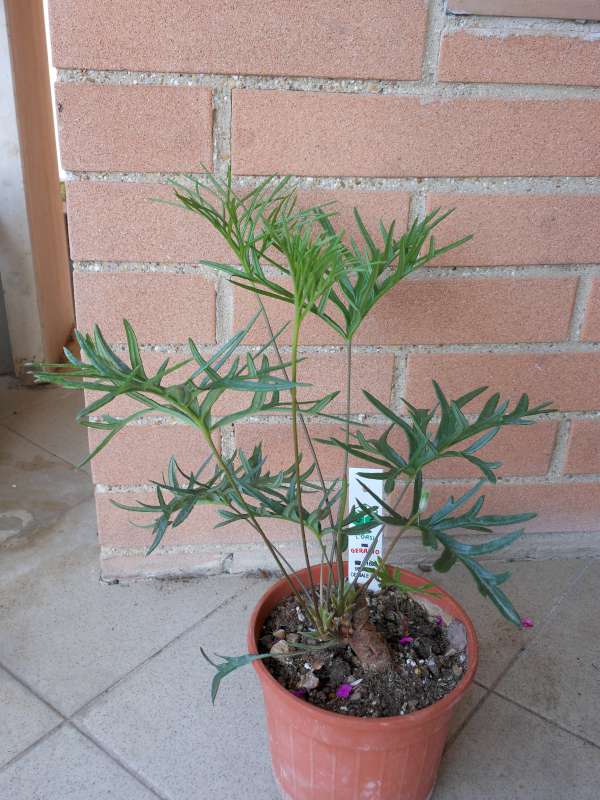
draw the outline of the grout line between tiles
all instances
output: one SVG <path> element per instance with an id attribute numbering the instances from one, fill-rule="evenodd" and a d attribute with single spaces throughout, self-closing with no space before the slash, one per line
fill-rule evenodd
<path id="1" fill-rule="evenodd" d="M 564 590 L 554 601 L 545 617 L 544 621 L 537 625 L 534 633 L 529 635 L 526 643 L 514 654 L 505 667 L 487 689 L 491 692 L 495 692 L 499 684 L 523 654 L 531 648 L 532 644 L 538 640 L 546 627 L 547 627 L 565 599 L 573 587 L 577 585 L 586 572 L 592 565 L 587 561 L 583 566 L 566 585 Z"/>
<path id="2" fill-rule="evenodd" d="M 80 733 L 85 736 L 107 755 L 147 788 L 151 791 L 161 800 L 170 800 L 124 763 L 113 753 L 97 740 L 92 734 L 82 727 L 84 722 L 78 724 L 74 717 L 84 712 L 96 702 L 110 692 L 121 683 L 175 643 L 253 587 L 259 580 L 255 580 L 229 597 L 146 658 L 134 667 L 122 675 L 110 685 L 68 715 L 64 713 L 35 689 L 30 684 L 2 662 L 0 662 L 0 668 L 53 712 L 60 717 L 60 721 L 50 729 L 0 767 L 0 773 L 32 751 L 35 747 L 64 725 L 70 724 Z"/>
<path id="3" fill-rule="evenodd" d="M 52 702 L 48 700 L 37 690 L 30 685 L 26 680 L 21 677 L 5 664 L 0 661 L 0 668 L 2 669 L 23 687 L 40 701 L 52 711 L 61 717 L 63 721 L 68 719 L 68 716 L 58 709 Z"/>
<path id="4" fill-rule="evenodd" d="M 68 723 L 67 719 L 61 719 L 56 725 L 36 739 L 26 747 L 6 762 L 0 766 L 0 774 L 5 771 L 14 764 L 17 763 L 31 752 L 38 746 Z"/>
<path id="5" fill-rule="evenodd" d="M 491 694 L 509 703 L 534 716 L 552 726 L 568 734 L 593 747 L 600 750 L 600 744 L 562 725 L 554 720 L 502 693 L 496 690 L 490 690 L 488 694 Z"/>
<path id="6" fill-rule="evenodd" d="M 89 732 L 81 727 L 74 720 L 69 720 L 68 724 L 117 764 L 135 780 L 142 785 L 155 796 L 159 800 L 173 800 L 172 796 L 166 795 L 151 783 L 140 773 L 135 768 L 131 767 L 117 754 Z"/>
<path id="7" fill-rule="evenodd" d="M 492 692 L 476 680 L 475 679 L 473 684 L 484 690 L 484 694 L 466 716 L 465 718 L 455 731 L 448 737 L 445 747 L 445 752 L 451 748 L 456 740 L 467 726 L 475 714 L 489 697 Z"/>
<path id="8" fill-rule="evenodd" d="M 530 648 L 532 643 L 536 641 L 573 587 L 578 583 L 588 569 L 592 567 L 587 562 L 568 583 L 564 590 L 552 605 L 543 623 L 536 627 L 534 635 L 529 637 L 529 641 L 515 653 L 495 680 L 488 686 L 474 679 L 474 684 L 485 690 L 485 694 L 474 707 L 459 727 L 449 739 L 446 748 L 450 748 L 458 737 L 466 727 L 476 712 L 487 699 L 493 694 L 511 702 L 549 722 L 596 747 L 599 747 L 592 742 L 546 718 L 496 691 L 496 688 L 508 672 L 514 665 L 524 652 Z"/>
<path id="9" fill-rule="evenodd" d="M 15 430 L 3 422 L 0 427 L 4 427 L 16 436 L 21 438 L 46 453 L 58 459 L 68 466 L 80 473 L 87 476 L 91 482 L 92 478 L 83 468 L 79 468 L 74 464 L 58 454 L 47 448 L 20 432 Z"/>
<path id="10" fill-rule="evenodd" d="M 548 625 L 563 602 L 571 591 L 580 581 L 588 570 L 593 566 L 589 561 L 585 561 L 581 568 L 566 585 L 560 596 L 556 597 L 543 622 L 536 626 L 534 635 L 528 637 L 527 644 L 522 647 L 516 655 L 519 656 L 529 648 L 533 642 L 537 640 Z M 508 666 L 495 682 L 489 687 L 493 692 L 501 679 L 505 675 L 509 668 Z"/>
<path id="11" fill-rule="evenodd" d="M 115 688 L 184 637 L 186 636 L 218 612 L 224 609 L 232 602 L 249 590 L 258 583 L 259 578 L 227 598 L 201 618 L 197 620 L 143 660 L 122 675 L 111 684 L 81 706 L 77 709 L 69 716 L 69 720 L 73 720 L 76 716 L 85 712 L 99 700 L 108 694 Z"/>
<path id="12" fill-rule="evenodd" d="M 0 661 L 0 669 L 7 673 L 16 682 L 45 706 L 58 716 L 60 720 L 51 729 L 47 731 L 14 756 L 4 764 L 0 766 L 0 773 L 29 753 L 39 744 L 64 725 L 68 721 L 68 717 L 42 695 L 25 680 L 5 664 Z"/>

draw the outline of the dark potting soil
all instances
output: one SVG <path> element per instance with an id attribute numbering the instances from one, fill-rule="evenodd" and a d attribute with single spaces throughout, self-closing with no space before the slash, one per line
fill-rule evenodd
<path id="1" fill-rule="evenodd" d="M 327 710 L 358 717 L 382 717 L 406 714 L 428 706 L 441 699 L 455 687 L 467 668 L 465 628 L 458 620 L 447 623 L 434 612 L 428 613 L 424 606 L 396 588 L 390 587 L 376 593 L 369 591 L 367 598 L 371 621 L 386 640 L 392 655 L 392 668 L 380 673 L 365 671 L 348 645 L 300 654 L 295 644 L 314 644 L 314 639 L 303 635 L 308 626 L 293 597 L 289 598 L 276 607 L 265 622 L 259 644 L 260 652 L 276 652 L 278 657 L 264 660 L 264 664 L 283 687 L 310 703 Z M 346 697 L 338 697 L 337 691 L 350 694 Z"/>

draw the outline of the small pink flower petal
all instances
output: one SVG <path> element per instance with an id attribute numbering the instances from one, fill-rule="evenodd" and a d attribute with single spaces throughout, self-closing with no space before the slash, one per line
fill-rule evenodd
<path id="1" fill-rule="evenodd" d="M 410 644 L 414 641 L 413 637 L 409 636 L 403 636 L 400 640 L 400 645 Z"/>
<path id="2" fill-rule="evenodd" d="M 528 617 L 526 617 L 521 620 L 522 627 L 525 628 L 532 628 L 534 627 L 534 623 L 532 619 Z"/>
<path id="3" fill-rule="evenodd" d="M 344 699 L 348 698 L 351 694 L 353 690 L 352 685 L 348 683 L 342 683 L 336 691 L 336 696 Z"/>
<path id="4" fill-rule="evenodd" d="M 296 689 L 290 690 L 293 695 L 300 698 L 305 696 L 307 694 L 307 690 L 304 688 L 298 688 L 300 689 Z"/>

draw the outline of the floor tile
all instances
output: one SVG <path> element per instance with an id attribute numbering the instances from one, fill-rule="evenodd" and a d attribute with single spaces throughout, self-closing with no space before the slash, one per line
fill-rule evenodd
<path id="1" fill-rule="evenodd" d="M 0 773 L 0 796 L 12 800 L 156 800 L 156 795 L 140 783 L 124 769 L 85 737 L 70 726 L 63 726 L 20 759 Z"/>
<path id="2" fill-rule="evenodd" d="M 40 544 L 44 533 L 70 509 L 92 494 L 92 486 L 89 476 L 72 468 L 62 460 L 53 456 L 6 428 L 0 425 L 0 542 L 11 546 L 25 547 Z"/>
<path id="3" fill-rule="evenodd" d="M 507 701 L 492 695 L 484 702 L 444 756 L 438 781 L 432 800 L 597 800 L 600 781 L 600 750 L 561 730 Z"/>
<path id="4" fill-rule="evenodd" d="M 41 537 L 34 548 L 10 551 L 2 556 L 3 579 L 0 585 L 0 636 L 3 663 L 64 713 L 70 714 L 224 601 L 251 583 L 251 579 L 233 576 L 208 577 L 191 581 L 160 581 L 110 585 L 100 582 L 94 505 L 92 499 L 76 507 Z"/>
<path id="5" fill-rule="evenodd" d="M 4 670 L 0 667 L 0 705 L 2 721 L 0 728 L 0 767 L 17 755 L 60 722 L 61 718 Z"/>
<path id="6" fill-rule="evenodd" d="M 557 612 L 543 629 L 533 644 L 520 657 L 498 685 L 498 692 L 521 703 L 574 732 L 591 740 L 600 746 L 600 614 L 598 604 L 598 590 L 600 586 L 600 560 L 593 563 L 562 602 Z"/>
<path id="7" fill-rule="evenodd" d="M 473 682 L 455 710 L 450 727 L 450 738 L 453 738 L 460 730 L 478 705 L 487 694 L 487 690 Z"/>
<path id="8" fill-rule="evenodd" d="M 427 573 L 431 580 L 448 590 L 463 606 L 474 622 L 480 643 L 480 662 L 477 674 L 477 681 L 485 686 L 490 686 L 497 680 L 516 654 L 525 646 L 530 645 L 537 635 L 539 628 L 558 599 L 585 564 L 580 559 L 554 561 L 488 562 L 489 567 L 498 572 L 509 570 L 513 575 L 503 587 L 521 615 L 533 618 L 537 627 L 529 630 L 520 630 L 503 618 L 492 604 L 480 594 L 471 576 L 465 569 L 458 565 L 448 573 Z"/>
<path id="9" fill-rule="evenodd" d="M 46 401 L 49 393 L 56 390 L 54 386 L 46 385 L 39 385 L 25 386 L 16 379 L 9 376 L 0 376 L 0 422 L 4 422 L 8 418 L 26 411 L 36 406 L 43 405 Z"/>
<path id="10" fill-rule="evenodd" d="M 75 466 L 79 464 L 88 454 L 88 444 L 87 429 L 76 422 L 76 415 L 84 405 L 83 391 L 69 390 L 52 387 L 45 390 L 40 400 L 16 409 L 1 421 L 5 426 L 60 458 Z"/>
<path id="11" fill-rule="evenodd" d="M 200 646 L 208 651 L 232 655 L 246 652 L 245 635 L 251 610 L 266 587 L 264 580 L 260 582 L 155 658 L 75 719 L 100 742 L 167 796 L 181 800 L 210 798 L 278 800 L 279 796 L 272 780 L 260 689 L 252 667 L 245 667 L 225 678 L 213 709 L 210 703 L 209 686 L 213 671 L 200 655 Z"/>

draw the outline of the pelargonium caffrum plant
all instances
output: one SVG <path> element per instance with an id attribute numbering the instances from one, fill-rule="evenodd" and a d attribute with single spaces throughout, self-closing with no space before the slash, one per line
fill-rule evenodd
<path id="1" fill-rule="evenodd" d="M 493 539 L 495 528 L 520 525 L 535 514 L 489 515 L 482 512 L 484 497 L 478 494 L 484 482 L 495 483 L 499 463 L 483 459 L 479 453 L 505 426 L 530 424 L 549 404 L 531 407 L 526 393 L 512 407 L 493 393 L 477 413 L 469 413 L 469 404 L 488 390 L 484 386 L 450 400 L 435 381 L 436 406 L 423 410 L 404 400 L 403 411 L 392 407 L 369 391 L 363 391 L 374 412 L 388 423 L 384 433 L 374 438 L 351 410 L 353 338 L 374 306 L 406 276 L 471 237 L 438 247 L 432 233 L 451 211 L 434 210 L 398 236 L 394 222 L 371 232 L 355 208 L 356 237 L 337 229 L 334 205 L 300 209 L 290 178 L 267 178 L 249 191 L 235 191 L 230 169 L 226 178 L 188 176 L 184 182 L 173 181 L 175 203 L 207 220 L 231 248 L 234 265 L 204 261 L 200 263 L 225 274 L 234 285 L 257 295 L 257 315 L 247 325 L 208 357 L 189 339 L 190 357 L 172 364 L 167 358 L 153 375 L 147 373 L 133 328 L 124 320 L 129 360 L 108 344 L 98 326 L 91 334 L 77 333 L 81 359 L 66 351 L 68 364 L 34 364 L 37 380 L 100 394 L 77 415 L 80 423 L 107 433 L 86 461 L 92 458 L 126 426 L 147 414 L 158 414 L 193 427 L 208 445 L 210 456 L 188 475 L 172 457 L 162 481 L 156 483 L 156 502 L 120 507 L 152 516 L 150 553 L 158 547 L 169 529 L 181 525 L 197 505 L 219 505 L 222 527 L 243 520 L 264 542 L 312 630 L 316 647 L 345 642 L 367 669 L 384 669 L 391 663 L 387 645 L 369 622 L 365 595 L 372 579 L 403 586 L 400 572 L 386 568 L 398 540 L 408 529 L 420 532 L 424 547 L 442 550 L 433 567 L 443 573 L 459 561 L 471 573 L 479 589 L 517 627 L 523 622 L 501 587 L 510 573 L 495 574 L 477 559 L 512 544 L 523 532 L 519 529 Z M 299 355 L 304 321 L 313 314 L 337 334 L 346 352 L 345 414 L 332 414 L 328 410 L 338 391 L 312 400 L 298 399 L 303 360 Z M 281 413 L 290 419 L 293 447 L 288 468 L 271 474 L 259 441 L 252 451 L 223 456 L 219 443 L 220 431 L 241 419 Z M 447 458 L 466 460 L 482 474 L 471 489 L 431 512 L 422 474 L 429 464 Z M 321 567 L 302 580 L 265 528 L 266 519 L 296 523 L 305 565 Z M 366 583 L 346 579 L 344 557 L 349 534 L 377 531 L 361 566 L 372 573 Z M 374 505 L 348 504 L 348 467 L 350 455 L 369 467 L 382 488 L 377 492 L 362 482 Z M 343 470 L 338 480 L 326 483 L 317 458 L 315 441 L 343 451 Z M 282 329 L 274 332 L 263 297 L 290 305 L 290 347 L 279 346 Z M 137 402 L 138 410 L 123 419 L 101 414 L 103 408 L 123 394 Z M 225 392 L 240 392 L 247 398 L 243 409 L 217 417 L 214 407 Z M 306 420 L 314 418 L 338 422 L 340 436 L 314 440 Z M 258 656 L 222 657 L 213 684 L 213 697 L 224 674 Z M 266 324 L 267 340 L 259 349 L 243 344 L 258 316 Z M 368 567 L 383 525 L 391 536 L 375 567 Z M 461 530 L 487 534 L 473 543 L 454 534 Z"/>

